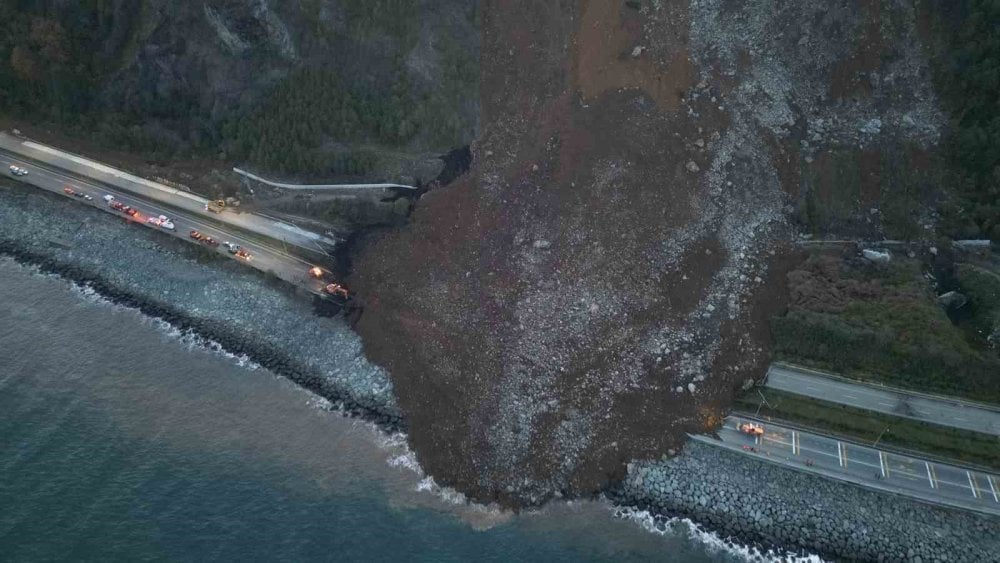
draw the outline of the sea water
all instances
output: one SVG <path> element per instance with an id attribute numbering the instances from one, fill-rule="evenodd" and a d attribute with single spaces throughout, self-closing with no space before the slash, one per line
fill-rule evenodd
<path id="1" fill-rule="evenodd" d="M 420 470 L 402 435 L 388 436 L 371 425 L 330 411 L 326 402 L 247 360 L 130 309 L 116 306 L 87 290 L 0 256 L 0 561 L 105 560 L 190 561 L 194 560 L 535 561 L 663 560 L 685 562 L 746 560 L 746 551 L 721 547 L 717 538 L 681 523 L 656 531 L 641 513 L 625 519 L 603 502 L 557 502 L 539 510 L 517 514 L 467 502 L 460 494 L 439 487 Z"/>

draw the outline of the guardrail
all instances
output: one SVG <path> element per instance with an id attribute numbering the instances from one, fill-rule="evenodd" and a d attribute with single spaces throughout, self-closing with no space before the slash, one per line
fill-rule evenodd
<path id="1" fill-rule="evenodd" d="M 389 183 L 371 184 L 291 184 L 272 181 L 241 169 L 234 167 L 232 172 L 273 187 L 295 190 L 343 190 L 356 189 L 397 189 L 418 190 L 417 187 L 406 185 Z"/>

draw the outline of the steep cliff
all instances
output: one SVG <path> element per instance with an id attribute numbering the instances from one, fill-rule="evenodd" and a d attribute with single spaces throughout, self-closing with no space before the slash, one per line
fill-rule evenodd
<path id="1" fill-rule="evenodd" d="M 478 58 L 477 3 L 464 0 L 311 0 L 290 3 L 271 0 L 212 0 L 176 3 L 168 0 L 88 1 L 33 0 L 0 5 L 4 26 L 0 39 L 0 111 L 77 128 L 80 135 L 96 135 L 108 145 L 144 153 L 222 157 L 277 172 L 330 176 L 363 174 L 378 176 L 434 175 L 419 162 L 469 143 L 475 136 L 478 114 L 476 91 Z"/>

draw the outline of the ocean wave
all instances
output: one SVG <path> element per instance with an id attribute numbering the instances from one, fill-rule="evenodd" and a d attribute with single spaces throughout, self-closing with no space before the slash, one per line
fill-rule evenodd
<path id="1" fill-rule="evenodd" d="M 419 478 L 414 488 L 415 492 L 427 492 L 450 505 L 461 505 L 477 508 L 481 508 L 484 512 L 493 510 L 492 507 L 471 502 L 464 494 L 450 487 L 443 487 L 437 484 L 432 476 L 427 475 L 419 464 L 415 454 L 410 448 L 406 434 L 402 433 L 384 434 L 385 437 L 380 441 L 380 446 L 391 454 L 386 461 L 389 466 L 407 469 Z"/>
<path id="2" fill-rule="evenodd" d="M 823 559 L 816 555 L 807 555 L 791 552 L 779 552 L 772 550 L 762 551 L 756 547 L 742 544 L 729 538 L 723 538 L 718 533 L 708 530 L 687 518 L 667 518 L 652 514 L 648 511 L 626 506 L 611 506 L 615 517 L 632 521 L 648 532 L 660 535 L 676 534 L 683 525 L 689 538 L 707 547 L 710 552 L 718 553 L 723 552 L 749 562 L 822 563 Z"/>
<path id="3" fill-rule="evenodd" d="M 188 350 L 201 350 L 216 354 L 234 362 L 238 366 L 253 371 L 262 367 L 245 354 L 235 354 L 226 350 L 222 344 L 202 336 L 190 329 L 182 330 L 161 318 L 147 315 L 137 308 L 124 305 L 114 302 L 103 295 L 89 284 L 81 284 L 71 280 L 67 280 L 71 291 L 90 303 L 111 307 L 117 310 L 137 315 L 145 323 L 150 324 L 169 337 L 178 341 L 185 345 Z M 65 279 L 57 274 L 43 274 L 38 271 L 38 275 L 59 279 Z"/>

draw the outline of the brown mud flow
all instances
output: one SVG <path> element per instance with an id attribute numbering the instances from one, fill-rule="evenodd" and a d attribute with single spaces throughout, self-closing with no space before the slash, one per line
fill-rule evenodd
<path id="1" fill-rule="evenodd" d="M 787 217 L 801 195 L 797 182 L 817 149 L 800 150 L 802 138 L 822 146 L 805 115 L 823 117 L 841 101 L 819 101 L 846 72 L 838 63 L 858 34 L 868 33 L 854 4 L 784 8 L 776 12 L 711 3 L 494 0 L 482 5 L 481 129 L 470 172 L 446 188 L 429 192 L 419 203 L 409 225 L 386 234 L 362 251 L 350 282 L 367 304 L 357 325 L 371 360 L 389 369 L 420 463 L 438 480 L 483 501 L 514 505 L 535 504 L 553 496 L 591 494 L 622 474 L 629 460 L 656 457 L 682 445 L 685 433 L 712 429 L 745 381 L 761 375 L 771 353 L 767 319 L 783 307 L 791 230 Z M 825 125 L 830 142 L 859 147 L 854 123 Z M 781 35 L 780 31 L 804 27 L 806 40 Z M 879 89 L 859 104 L 887 99 Z M 850 111 L 871 116 L 878 108 L 868 105 Z M 802 50 L 815 52 L 808 66 L 800 64 Z M 864 138 L 866 146 L 878 146 L 873 133 Z M 827 48 L 817 53 L 813 40 Z"/>

